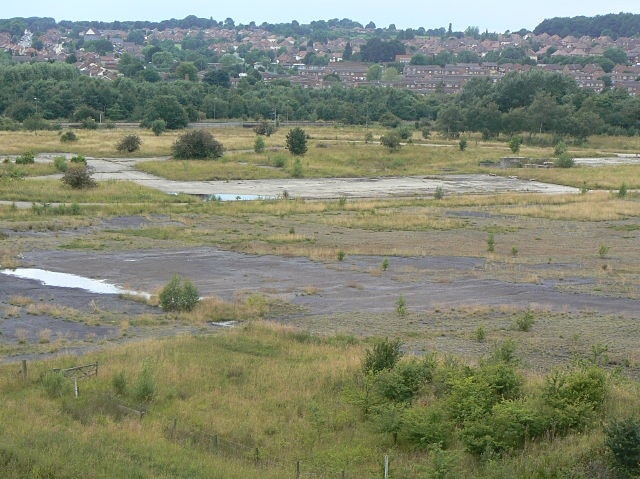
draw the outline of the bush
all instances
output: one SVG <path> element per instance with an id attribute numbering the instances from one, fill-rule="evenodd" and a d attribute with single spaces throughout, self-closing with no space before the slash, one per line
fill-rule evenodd
<path id="1" fill-rule="evenodd" d="M 134 399 L 140 402 L 149 402 L 153 400 L 157 393 L 157 388 L 155 380 L 153 377 L 151 369 L 146 365 L 141 372 L 133 388 L 133 395 Z"/>
<path id="2" fill-rule="evenodd" d="M 142 142 L 139 136 L 135 134 L 130 134 L 122 138 L 118 143 L 116 147 L 117 151 L 122 152 L 126 152 L 130 153 L 136 151 L 140 148 Z"/>
<path id="3" fill-rule="evenodd" d="M 294 178 L 302 178 L 304 175 L 302 163 L 300 159 L 301 158 L 296 158 L 294 162 L 292 167 L 291 176 Z"/>
<path id="4" fill-rule="evenodd" d="M 270 136 L 277 131 L 277 127 L 273 122 L 269 121 L 262 121 L 257 124 L 254 130 L 257 135 L 266 136 Z"/>
<path id="5" fill-rule="evenodd" d="M 61 156 L 56 156 L 58 157 L 55 157 L 53 162 L 55 167 L 57 171 L 63 172 L 67 171 L 68 167 L 68 165 L 65 157 Z"/>
<path id="6" fill-rule="evenodd" d="M 81 155 L 76 155 L 78 156 L 75 156 L 70 159 L 71 163 L 78 164 L 87 165 L 87 162 L 85 157 Z"/>
<path id="7" fill-rule="evenodd" d="M 554 162 L 554 165 L 559 168 L 570 168 L 574 166 L 575 164 L 575 160 L 571 157 L 569 156 L 565 153 L 564 153 L 558 157 Z"/>
<path id="8" fill-rule="evenodd" d="M 157 119 L 152 121 L 151 125 L 151 129 L 153 133 L 157 136 L 160 136 L 166 129 L 166 121 L 162 119 Z"/>
<path id="9" fill-rule="evenodd" d="M 516 318 L 515 322 L 516 326 L 519 331 L 528 332 L 531 328 L 535 322 L 535 318 L 533 313 L 531 310 L 527 310 L 524 314 Z"/>
<path id="10" fill-rule="evenodd" d="M 27 151 L 21 155 L 17 157 L 16 156 L 15 163 L 18 164 L 24 165 L 28 164 L 32 164 L 35 163 L 35 155 L 32 151 Z"/>
<path id="11" fill-rule="evenodd" d="M 172 146 L 173 157 L 177 159 L 213 159 L 221 157 L 224 151 L 223 145 L 214 138 L 208 131 L 202 130 L 192 130 L 180 136 Z"/>
<path id="12" fill-rule="evenodd" d="M 510 149 L 514 154 L 518 153 L 523 142 L 523 138 L 519 136 L 515 136 L 510 139 L 508 144 Z"/>
<path id="13" fill-rule="evenodd" d="M 612 421 L 605 429 L 606 435 L 605 443 L 607 447 L 612 453 L 616 463 L 628 472 L 634 474 L 640 471 L 640 420 L 634 417 L 630 417 L 625 419 Z"/>
<path id="14" fill-rule="evenodd" d="M 257 136 L 254 142 L 254 149 L 255 153 L 263 153 L 265 149 L 265 143 L 264 139 L 260 136 Z"/>
<path id="15" fill-rule="evenodd" d="M 399 339 L 391 340 L 386 338 L 376 342 L 372 350 L 368 350 L 367 349 L 363 366 L 363 370 L 366 372 L 378 372 L 387 369 L 392 369 L 403 355 L 400 349 L 401 343 Z"/>
<path id="16" fill-rule="evenodd" d="M 444 412 L 436 407 L 422 407 L 408 409 L 402 419 L 400 435 L 411 444 L 419 448 L 426 448 L 430 446 L 438 446 L 444 448 L 448 447 L 451 442 L 452 437 L 453 425 L 448 421 Z"/>
<path id="17" fill-rule="evenodd" d="M 391 151 L 398 151 L 401 147 L 401 140 L 400 135 L 394 131 L 380 137 L 380 143 Z"/>
<path id="18" fill-rule="evenodd" d="M 61 142 L 64 143 L 77 141 L 78 139 L 77 135 L 73 132 L 73 131 L 69 130 L 61 134 L 60 139 Z"/>
<path id="19" fill-rule="evenodd" d="M 461 138 L 459 141 L 459 150 L 464 152 L 468 145 L 468 140 L 465 138 Z"/>
<path id="20" fill-rule="evenodd" d="M 166 311 L 191 311 L 197 304 L 199 300 L 199 292 L 191 281 L 185 280 L 184 283 L 178 275 L 174 275 L 171 281 L 164 287 L 159 296 L 161 307 Z"/>
<path id="21" fill-rule="evenodd" d="M 68 167 L 62 178 L 62 182 L 73 188 L 80 189 L 88 188 L 96 186 L 96 182 L 91 176 L 93 172 L 93 168 L 82 164 L 75 164 Z"/>

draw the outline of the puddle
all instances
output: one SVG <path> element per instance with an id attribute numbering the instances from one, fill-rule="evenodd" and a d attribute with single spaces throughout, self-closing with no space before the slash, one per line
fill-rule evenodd
<path id="1" fill-rule="evenodd" d="M 124 294 L 143 297 L 149 299 L 150 295 L 146 293 L 127 290 L 101 280 L 97 280 L 77 275 L 57 272 L 34 268 L 17 268 L 0 270 L 0 274 L 26 279 L 36 280 L 45 285 L 50 286 L 68 288 L 77 288 L 94 293 L 103 294 Z"/>
<path id="2" fill-rule="evenodd" d="M 269 200 L 276 199 L 276 197 L 270 196 L 257 195 L 245 194 L 215 194 L 211 195 L 205 195 L 204 198 L 205 201 L 248 201 L 265 200 Z"/>

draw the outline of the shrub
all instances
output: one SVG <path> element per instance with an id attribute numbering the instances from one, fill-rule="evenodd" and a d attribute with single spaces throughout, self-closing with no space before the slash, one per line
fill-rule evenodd
<path id="1" fill-rule="evenodd" d="M 448 421 L 445 412 L 436 407 L 415 407 L 407 410 L 402 419 L 400 434 L 409 443 L 419 448 L 426 448 L 430 446 L 437 446 L 445 448 L 450 445 L 452 437 L 453 425 Z"/>
<path id="2" fill-rule="evenodd" d="M 133 395 L 134 399 L 140 402 L 149 402 L 153 400 L 157 393 L 157 386 L 151 370 L 148 366 L 145 366 L 141 372 L 133 388 Z"/>
<path id="3" fill-rule="evenodd" d="M 380 137 L 380 143 L 391 151 L 398 151 L 401 147 L 401 140 L 400 135 L 396 132 L 392 131 Z"/>
<path id="4" fill-rule="evenodd" d="M 607 447 L 612 453 L 616 463 L 628 472 L 634 474 L 640 471 L 640 420 L 634 417 L 630 417 L 620 420 L 614 420 L 605 428 L 606 436 L 605 443 Z"/>
<path id="5" fill-rule="evenodd" d="M 495 237 L 494 233 L 489 233 L 487 241 L 487 251 L 490 252 L 494 252 L 495 248 Z"/>
<path id="6" fill-rule="evenodd" d="M 565 142 L 561 140 L 557 143 L 556 144 L 554 148 L 554 156 L 559 157 L 557 158 L 564 156 L 562 155 L 566 155 L 568 151 L 568 147 Z"/>
<path id="7" fill-rule="evenodd" d="M 61 134 L 60 139 L 60 141 L 64 143 L 77 141 L 78 139 L 77 135 L 73 132 L 73 131 L 69 130 Z"/>
<path id="8" fill-rule="evenodd" d="M 459 150 L 461 151 L 465 151 L 468 145 L 468 140 L 464 137 L 459 140 Z"/>
<path id="9" fill-rule="evenodd" d="M 287 159 L 284 155 L 280 154 L 274 157 L 273 162 L 273 166 L 277 168 L 282 168 L 286 165 L 287 161 Z"/>
<path id="10" fill-rule="evenodd" d="M 508 144 L 511 151 L 515 154 L 519 152 L 522 142 L 523 142 L 522 137 L 518 136 L 515 136 L 510 139 Z"/>
<path id="11" fill-rule="evenodd" d="M 554 165 L 559 168 L 570 168 L 574 166 L 576 161 L 565 153 L 561 155 L 555 160 Z"/>
<path id="12" fill-rule="evenodd" d="M 57 171 L 64 172 L 68 169 L 68 165 L 66 161 L 66 158 L 62 156 L 57 156 L 59 157 L 55 157 L 53 162 L 55 167 Z"/>
<path id="13" fill-rule="evenodd" d="M 366 144 L 373 142 L 374 139 L 373 134 L 372 132 L 366 132 L 364 140 Z"/>
<path id="14" fill-rule="evenodd" d="M 623 198 L 626 197 L 627 193 L 627 186 L 624 182 L 620 187 L 617 195 L 619 198 Z"/>
<path id="15" fill-rule="evenodd" d="M 387 369 L 393 368 L 402 356 L 402 353 L 400 349 L 401 343 L 399 339 L 391 340 L 387 338 L 378 341 L 374 345 L 373 349 L 367 349 L 362 369 L 366 372 L 378 372 Z"/>
<path id="16" fill-rule="evenodd" d="M 98 128 L 98 125 L 94 118 L 86 118 L 82 120 L 81 125 L 82 128 L 87 129 L 94 130 Z"/>
<path id="17" fill-rule="evenodd" d="M 411 139 L 413 135 L 413 132 L 408 126 L 398 127 L 397 131 L 399 135 L 402 140 L 407 140 Z"/>
<path id="18" fill-rule="evenodd" d="M 33 164 L 35 161 L 35 155 L 32 151 L 27 151 L 21 155 L 17 157 L 16 156 L 15 163 L 18 164 L 24 165 L 29 164 Z"/>
<path id="19" fill-rule="evenodd" d="M 62 182 L 73 188 L 80 189 L 88 188 L 96 186 L 96 182 L 91 176 L 93 172 L 93 168 L 80 164 L 68 166 L 62 178 Z"/>
<path id="20" fill-rule="evenodd" d="M 291 176 L 294 178 L 302 178 L 304 175 L 302 163 L 300 159 L 301 158 L 296 158 L 293 164 L 291 172 Z"/>
<path id="21" fill-rule="evenodd" d="M 254 130 L 257 135 L 264 136 L 270 136 L 277 131 L 277 127 L 273 122 L 269 121 L 262 121 L 257 124 Z"/>
<path id="22" fill-rule="evenodd" d="M 77 164 L 87 165 L 87 162 L 85 157 L 81 155 L 79 155 L 72 157 L 70 160 L 72 163 Z"/>
<path id="23" fill-rule="evenodd" d="M 390 263 L 389 262 L 388 258 L 384 258 L 384 259 L 381 265 L 381 269 L 384 271 L 386 271 L 388 268 Z"/>
<path id="24" fill-rule="evenodd" d="M 157 136 L 160 136 L 166 129 L 166 121 L 162 119 L 157 119 L 152 121 L 151 125 L 151 129 L 153 133 Z"/>
<path id="25" fill-rule="evenodd" d="M 608 390 L 607 379 L 604 371 L 596 366 L 588 366 L 570 371 L 555 371 L 546 378 L 543 390 L 543 397 L 545 404 L 551 409 L 547 414 L 553 427 L 556 431 L 564 433 L 572 429 L 584 427 L 603 406 Z"/>
<path id="26" fill-rule="evenodd" d="M 263 153 L 265 149 L 265 143 L 264 139 L 260 136 L 257 136 L 254 142 L 254 149 L 255 153 Z"/>
<path id="27" fill-rule="evenodd" d="M 535 322 L 535 318 L 533 313 L 529 308 L 525 313 L 518 317 L 515 321 L 516 326 L 519 331 L 528 332 L 531 328 Z"/>
<path id="28" fill-rule="evenodd" d="M 185 280 L 184 283 L 178 275 L 174 275 L 171 281 L 164 287 L 159 296 L 161 307 L 166 311 L 191 311 L 197 304 L 199 300 L 199 292 L 191 281 Z"/>
<path id="29" fill-rule="evenodd" d="M 193 130 L 187 132 L 180 136 L 172 146 L 172 152 L 175 159 L 213 159 L 221 157 L 224 151 L 223 145 L 214 138 L 208 131 L 202 130 Z"/>
<path id="30" fill-rule="evenodd" d="M 116 146 L 117 151 L 122 152 L 126 152 L 130 153 L 136 151 L 140 148 L 142 142 L 139 136 L 135 134 L 129 134 L 120 139 L 120 140 Z"/>
<path id="31" fill-rule="evenodd" d="M 439 200 L 443 198 L 444 198 L 444 190 L 442 187 L 438 186 L 435 191 L 434 194 L 434 199 Z"/>

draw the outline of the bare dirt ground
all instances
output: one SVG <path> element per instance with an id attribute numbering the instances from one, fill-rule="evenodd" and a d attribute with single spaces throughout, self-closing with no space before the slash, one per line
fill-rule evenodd
<path id="1" fill-rule="evenodd" d="M 496 341 L 515 336 L 513 317 L 529 307 L 536 312 L 535 334 L 517 336 L 530 364 L 546 367 L 566 361 L 577 351 L 587 351 L 596 344 L 615 347 L 614 361 L 629 363 L 634 372 L 640 371 L 640 355 L 635 344 L 640 332 L 636 255 L 632 255 L 638 236 L 637 229 L 610 229 L 614 224 L 567 223 L 536 218 L 509 217 L 484 210 L 448 211 L 449 216 L 463 219 L 469 226 L 463 230 L 376 232 L 343 229 L 316 221 L 295 224 L 295 230 L 316 240 L 349 249 L 364 241 L 378 245 L 382 251 L 415 251 L 390 257 L 387 271 L 380 268 L 385 257 L 348 254 L 343 261 L 313 261 L 308 258 L 265 254 L 255 255 L 202 246 L 152 245 L 143 249 L 60 249 L 62 243 L 120 229 L 139 229 L 155 221 L 147 217 L 128 217 L 99 220 L 89 227 L 56 231 L 55 238 L 48 232 L 0 230 L 8 244 L 28 239 L 21 265 L 105 280 L 128 289 L 155 293 L 176 273 L 193 281 L 203 296 L 215 296 L 231 302 L 256 292 L 283 303 L 268 317 L 320 334 L 343 333 L 347 334 L 401 336 L 407 348 L 420 352 L 431 350 L 476 355 L 485 354 Z M 194 332 L 214 332 L 216 327 L 165 323 L 160 309 L 114 295 L 101 295 L 75 289 L 53 287 L 0 274 L 0 321 L 0 361 L 16 361 L 22 358 L 80 352 L 126 340 Z M 171 182 L 134 171 L 133 160 L 90 160 L 98 178 L 125 178 L 167 191 L 197 194 L 248 194 L 280 197 L 285 189 L 291 197 L 319 198 L 425 196 L 442 186 L 448 193 L 530 191 L 554 193 L 576 191 L 565 187 L 486 175 L 465 175 L 431 178 L 413 178 L 251 181 L 237 182 Z M 527 259 L 508 258 L 505 251 L 498 260 L 486 255 L 486 232 L 489 227 L 502 231 L 503 248 L 528 247 Z M 221 218 L 205 219 L 226 243 L 257 227 L 252 222 Z M 603 237 L 617 254 L 603 262 L 594 256 Z M 72 320 L 59 307 L 72 308 L 95 320 Z M 289 220 L 276 218 L 263 228 L 289 229 Z M 487 342 L 473 341 L 479 327 L 487 330 Z M 128 323 L 132 317 L 149 317 L 148 325 Z M 405 300 L 407 313 L 398 315 L 398 299 Z M 17 306 L 26 297 L 32 305 Z"/>

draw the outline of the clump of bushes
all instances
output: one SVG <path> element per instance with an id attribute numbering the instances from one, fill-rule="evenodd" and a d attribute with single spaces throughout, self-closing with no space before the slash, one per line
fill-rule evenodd
<path id="1" fill-rule="evenodd" d="M 70 165 L 65 172 L 61 180 L 65 184 L 75 189 L 81 189 L 90 188 L 96 186 L 96 181 L 92 178 L 93 168 L 89 167 L 84 164 L 76 164 Z"/>
<path id="2" fill-rule="evenodd" d="M 192 130 L 180 136 L 172 146 L 172 153 L 174 158 L 179 159 L 213 159 L 221 157 L 224 151 L 223 145 L 219 142 L 206 130 Z"/>
<path id="3" fill-rule="evenodd" d="M 24 165 L 29 164 L 33 164 L 35 161 L 35 154 L 31 151 L 27 151 L 21 155 L 17 157 L 16 156 L 15 163 L 18 164 Z"/>
<path id="4" fill-rule="evenodd" d="M 78 140 L 77 136 L 73 131 L 69 130 L 61 134 L 60 139 L 62 143 L 74 142 Z"/>
<path id="5" fill-rule="evenodd" d="M 160 304 L 163 310 L 170 312 L 187 312 L 193 310 L 199 301 L 199 292 L 192 282 L 188 280 L 182 280 L 178 275 L 174 275 L 172 279 L 163 289 L 160 293 L 159 298 Z"/>
<path id="6" fill-rule="evenodd" d="M 140 148 L 142 141 L 138 135 L 134 134 L 129 134 L 120 139 L 120 140 L 116 146 L 117 151 L 122 152 L 127 152 L 129 153 L 137 151 Z"/>

